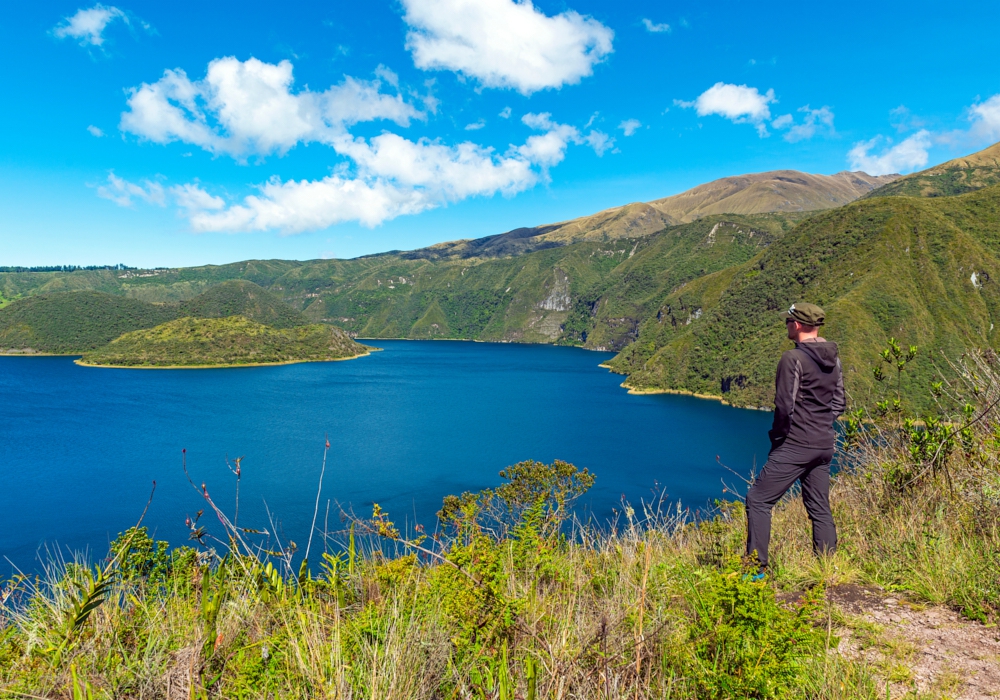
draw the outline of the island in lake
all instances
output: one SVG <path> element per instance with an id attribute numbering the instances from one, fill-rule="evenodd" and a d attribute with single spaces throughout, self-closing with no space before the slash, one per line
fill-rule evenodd
<path id="1" fill-rule="evenodd" d="M 273 294 L 246 279 L 223 282 L 184 302 L 153 303 L 91 291 L 38 294 L 13 304 L 0 315 L 0 354 L 82 355 L 78 365 L 143 368 L 242 366 L 340 360 L 366 355 L 373 349 L 355 342 L 347 331 L 327 324 L 314 323 Z"/>
<path id="2" fill-rule="evenodd" d="M 224 367 L 342 360 L 367 355 L 371 349 L 356 342 L 338 328 L 321 324 L 313 324 L 279 328 L 256 322 L 240 315 L 221 318 L 202 318 L 184 317 L 151 328 L 126 333 L 101 348 L 85 353 L 76 363 L 89 366 L 136 368 L 173 368 Z"/>

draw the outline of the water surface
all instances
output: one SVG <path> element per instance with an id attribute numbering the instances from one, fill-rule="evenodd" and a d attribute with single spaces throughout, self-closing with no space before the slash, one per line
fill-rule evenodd
<path id="1" fill-rule="evenodd" d="M 219 370 L 129 370 L 79 367 L 66 357 L 0 358 L 0 514 L 0 553 L 25 569 L 37 568 L 37 549 L 45 542 L 103 555 L 109 539 L 136 522 L 155 479 L 158 485 L 146 522 L 160 537 L 181 545 L 188 536 L 183 520 L 205 506 L 181 470 L 181 449 L 186 449 L 191 477 L 231 512 L 234 482 L 225 458 L 243 457 L 239 519 L 244 526 L 269 526 L 269 513 L 285 537 L 304 545 L 312 516 L 325 435 L 331 444 L 322 497 L 321 524 L 327 500 L 351 506 L 360 514 L 369 514 L 373 501 L 383 505 L 397 522 L 417 520 L 430 526 L 444 495 L 496 485 L 500 469 L 523 459 L 567 460 L 598 475 L 585 504 L 596 517 L 607 518 L 621 499 L 649 499 L 659 484 L 672 499 L 697 508 L 723 495 L 721 480 L 736 481 L 715 458 L 743 473 L 766 459 L 771 414 L 726 407 L 717 402 L 673 395 L 629 395 L 619 386 L 623 378 L 597 366 L 611 354 L 550 346 L 421 341 L 375 341 L 384 351 L 352 361 Z M 330 529 L 340 528 L 331 506 Z"/>

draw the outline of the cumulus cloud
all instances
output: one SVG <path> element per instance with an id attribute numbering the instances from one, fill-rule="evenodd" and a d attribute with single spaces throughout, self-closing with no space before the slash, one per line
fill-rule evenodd
<path id="1" fill-rule="evenodd" d="M 497 115 L 504 119 L 509 119 L 512 113 L 511 107 L 507 106 Z"/>
<path id="2" fill-rule="evenodd" d="M 105 135 L 103 131 L 99 128 L 93 125 L 89 125 L 86 130 L 92 135 L 99 138 Z"/>
<path id="3" fill-rule="evenodd" d="M 293 66 L 288 60 L 273 65 L 253 58 L 242 62 L 232 56 L 211 61 L 203 80 L 193 81 L 180 69 L 165 71 L 161 80 L 129 90 L 128 110 L 121 115 L 120 129 L 143 139 L 163 144 L 175 141 L 190 143 L 216 154 L 226 154 L 242 160 L 251 155 L 283 154 L 299 143 L 317 142 L 330 143 L 351 124 L 383 119 L 405 126 L 413 119 L 424 115 L 398 95 L 381 92 L 382 80 L 363 81 L 350 77 L 323 92 L 293 91 Z M 395 80 L 395 75 L 380 66 L 381 79 Z"/>
<path id="4" fill-rule="evenodd" d="M 478 130 L 483 128 L 487 125 L 484 120 L 481 119 L 475 122 L 470 123 L 465 126 L 465 130 L 469 131 Z"/>
<path id="5" fill-rule="evenodd" d="M 105 40 L 103 34 L 108 25 L 117 20 L 129 25 L 129 20 L 126 14 L 118 8 L 113 6 L 106 6 L 99 3 L 88 9 L 79 9 L 74 15 L 65 18 L 52 29 L 52 35 L 59 39 L 70 38 L 78 40 L 81 46 L 88 46 L 101 47 Z"/>
<path id="6" fill-rule="evenodd" d="M 921 130 L 894 146 L 890 146 L 892 140 L 881 136 L 858 143 L 850 150 L 848 157 L 852 169 L 864 171 L 872 175 L 879 175 L 908 172 L 925 167 L 928 161 L 928 151 L 932 144 L 932 136 L 928 130 Z M 877 155 L 870 152 L 882 144 L 886 144 Z"/>
<path id="7" fill-rule="evenodd" d="M 634 134 L 642 125 L 640 121 L 635 119 L 630 119 L 622 121 L 619 125 L 618 128 L 624 132 L 624 136 L 628 137 Z"/>
<path id="8" fill-rule="evenodd" d="M 756 126 L 759 135 L 763 137 L 768 135 L 766 122 L 771 116 L 768 105 L 777 101 L 772 88 L 763 94 L 755 87 L 718 82 L 692 101 L 675 100 L 673 104 L 686 108 L 694 108 L 699 116 L 718 115 L 737 123 L 750 123 Z"/>
<path id="9" fill-rule="evenodd" d="M 796 123 L 794 116 L 790 114 L 781 115 L 771 122 L 771 127 L 777 130 L 789 129 L 784 136 L 785 140 L 793 143 L 798 141 L 810 139 L 822 130 L 830 134 L 834 134 L 834 114 L 826 105 L 818 109 L 813 109 L 808 105 L 798 109 L 804 115 L 802 123 Z"/>
<path id="10" fill-rule="evenodd" d="M 642 22 L 646 30 L 651 33 L 668 33 L 672 31 L 670 25 L 666 23 L 655 23 L 651 20 L 645 17 Z"/>
<path id="11" fill-rule="evenodd" d="M 904 173 L 925 167 L 929 161 L 928 151 L 934 146 L 944 146 L 953 152 L 957 150 L 967 151 L 980 148 L 1000 140 L 1000 93 L 981 101 L 977 101 L 966 110 L 969 127 L 945 131 L 932 131 L 923 127 L 926 122 L 902 105 L 890 111 L 890 123 L 899 131 L 918 130 L 906 139 L 893 146 L 892 140 L 881 135 L 855 144 L 847 156 L 852 168 L 864 170 L 872 174 Z M 881 146 L 879 153 L 871 152 Z"/>
<path id="12" fill-rule="evenodd" d="M 289 233 L 322 228 L 353 219 L 370 228 L 401 215 L 414 214 L 473 196 L 489 196 L 499 193 L 511 196 L 536 184 L 540 174 L 531 166 L 542 163 L 539 157 L 532 159 L 515 149 L 501 157 L 490 149 L 468 142 L 452 147 L 424 139 L 414 142 L 392 133 L 384 133 L 371 139 L 345 137 L 334 144 L 337 151 L 353 160 L 358 171 L 355 177 L 337 174 L 315 181 L 281 181 L 275 177 L 259 188 L 259 194 L 246 197 L 242 203 L 223 210 L 192 213 L 190 218 L 193 229 L 201 231 L 246 231 L 276 229 Z"/>
<path id="13" fill-rule="evenodd" d="M 97 193 L 99 197 L 109 200 L 122 207 L 131 207 L 136 199 L 155 205 L 166 206 L 166 193 L 162 185 L 146 179 L 142 184 L 131 183 L 117 176 L 113 172 L 109 172 L 106 183 L 97 187 Z"/>
<path id="14" fill-rule="evenodd" d="M 505 153 L 467 141 L 454 146 L 428 139 L 410 140 L 389 132 L 368 139 L 343 132 L 331 139 L 329 146 L 352 163 L 319 180 L 285 180 L 273 177 L 240 202 L 231 205 L 194 182 L 165 189 L 155 182 L 130 183 L 110 173 L 107 185 L 98 188 L 98 194 L 123 206 L 130 206 L 136 198 L 162 205 L 168 196 L 184 212 L 194 230 L 233 232 L 277 229 L 286 234 L 322 228 L 346 221 L 357 221 L 370 228 L 398 216 L 417 213 L 475 196 L 514 195 L 529 188 L 548 177 L 548 169 L 562 161 L 570 144 L 587 145 L 601 156 L 615 141 L 597 129 L 585 133 L 573 126 L 558 123 L 547 114 L 526 114 L 522 121 L 538 133 L 530 135 L 521 146 L 510 146 Z"/>
<path id="15" fill-rule="evenodd" d="M 522 117 L 522 122 L 533 129 L 544 132 L 543 134 L 530 136 L 517 151 L 526 158 L 546 168 L 556 165 L 563 160 L 567 146 L 572 143 L 577 145 L 588 144 L 599 157 L 614 145 L 614 139 L 599 130 L 591 130 L 585 134 L 575 127 L 554 122 L 550 113 L 530 113 Z"/>
<path id="16" fill-rule="evenodd" d="M 593 66 L 612 52 L 613 31 L 594 19 L 569 10 L 554 16 L 546 16 L 527 0 L 403 0 L 405 22 L 409 27 L 405 46 L 412 53 L 415 65 L 424 70 L 450 70 L 477 80 L 486 87 L 514 89 L 526 95 L 545 89 L 575 83 L 592 74 Z"/>
<path id="17" fill-rule="evenodd" d="M 173 196 L 176 204 L 190 212 L 199 212 L 225 209 L 225 201 L 220 197 L 212 195 L 197 185 L 192 183 L 170 187 L 170 192 Z"/>
<path id="18" fill-rule="evenodd" d="M 251 155 L 283 154 L 299 143 L 318 142 L 330 147 L 339 160 L 329 176 L 314 180 L 271 178 L 239 202 L 227 200 L 196 182 L 165 188 L 155 182 L 130 183 L 112 174 L 97 194 L 127 207 L 139 199 L 160 205 L 170 200 L 198 231 L 247 231 L 275 229 L 289 234 L 355 220 L 370 228 L 395 217 L 417 213 L 475 196 L 514 195 L 548 178 L 548 170 L 562 161 L 570 145 L 588 145 L 599 157 L 614 146 L 614 139 L 602 131 L 557 123 L 549 113 L 524 115 L 522 122 L 536 132 L 503 152 L 467 141 L 452 146 L 426 137 L 414 140 L 387 131 L 369 138 L 351 134 L 352 124 L 384 118 L 402 126 L 425 115 L 398 96 L 382 92 L 382 83 L 398 84 L 397 76 L 382 65 L 371 82 L 349 78 L 323 92 L 295 90 L 291 62 L 269 64 L 253 59 L 243 62 L 231 57 L 210 62 L 204 80 L 192 80 L 181 70 L 167 70 L 159 81 L 130 90 L 120 125 L 122 131 L 155 143 L 183 142 L 244 161 Z M 466 127 L 473 131 L 486 124 L 482 119 Z M 509 107 L 500 115 L 510 117 Z"/>
<path id="19" fill-rule="evenodd" d="M 993 96 L 986 100 L 975 104 L 969 108 L 969 116 L 972 123 L 970 130 L 971 134 L 981 143 L 984 141 L 993 142 L 1000 140 L 1000 94 Z"/>

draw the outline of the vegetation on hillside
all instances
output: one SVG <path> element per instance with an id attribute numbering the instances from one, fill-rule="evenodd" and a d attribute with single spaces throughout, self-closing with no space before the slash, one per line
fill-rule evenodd
<path id="1" fill-rule="evenodd" d="M 828 337 L 841 345 L 850 391 L 864 396 L 874 385 L 859 361 L 893 336 L 926 349 L 911 376 L 922 381 L 936 374 L 943 352 L 953 357 L 963 347 L 995 347 L 995 321 L 1000 185 L 982 187 L 998 168 L 997 146 L 896 181 L 871 194 L 901 194 L 918 182 L 950 183 L 952 177 L 982 189 L 959 196 L 909 197 L 872 196 L 840 208 L 817 213 L 720 214 L 658 231 L 630 225 L 621 216 L 642 217 L 645 205 L 633 205 L 555 226 L 521 229 L 498 236 L 352 260 L 250 261 L 221 266 L 155 270 L 82 270 L 66 273 L 0 273 L 0 291 L 7 299 L 59 290 L 93 290 L 176 306 L 178 316 L 242 314 L 268 324 L 327 323 L 369 338 L 436 338 L 559 343 L 620 352 L 610 366 L 629 377 L 628 386 L 643 390 L 677 390 L 719 396 L 737 405 L 769 406 L 774 359 L 787 345 L 775 312 L 804 299 L 828 308 Z M 63 338 L 49 339 L 28 322 L 21 322 L 15 341 L 30 337 L 36 349 L 67 348 Z M 750 176 L 695 189 L 714 203 L 725 192 L 747 193 Z M 876 179 L 841 173 L 846 195 L 876 185 Z M 0 310 L 0 339 L 6 322 L 23 301 Z M 787 176 L 782 187 L 816 189 Z M 951 187 L 921 194 L 945 195 L 957 190 Z"/>
<path id="2" fill-rule="evenodd" d="M 235 525 L 209 496 L 223 485 L 195 486 L 209 515 L 189 523 L 192 546 L 170 549 L 140 527 L 119 535 L 104 562 L 53 564 L 42 579 L 15 577 L 0 592 L 0 689 L 13 696 L 95 698 L 151 697 L 414 698 L 749 698 L 872 699 L 917 696 L 914 675 L 873 626 L 827 601 L 825 591 L 853 582 L 883 587 L 914 602 L 951 605 L 973 619 L 996 622 L 1000 613 L 1000 444 L 1000 363 L 994 354 L 969 356 L 956 372 L 963 380 L 951 388 L 928 387 L 938 398 L 937 422 L 921 430 L 895 405 L 897 385 L 888 378 L 871 412 L 853 413 L 832 495 L 841 548 L 832 558 L 812 557 L 806 515 L 797 497 L 784 500 L 775 511 L 771 577 L 762 583 L 748 581 L 740 557 L 745 536 L 742 502 L 720 502 L 716 511 L 696 520 L 672 507 L 628 508 L 608 530 L 583 526 L 570 519 L 572 502 L 592 484 L 594 476 L 565 463 L 522 462 L 505 470 L 498 488 L 445 498 L 437 527 L 403 533 L 376 504 L 370 518 L 354 519 L 342 534 L 309 536 L 307 561 L 274 533 Z M 837 642 L 847 632 L 868 642 L 864 655 L 844 655 Z M 903 351 L 902 374 L 914 366 Z"/>
<path id="3" fill-rule="evenodd" d="M 16 353 L 35 352 L 58 354 L 80 354 L 97 348 L 125 333 L 149 328 L 180 317 L 216 318 L 239 315 L 254 321 L 278 328 L 289 328 L 309 323 L 301 314 L 270 292 L 249 281 L 234 280 L 220 283 L 192 299 L 181 303 L 152 303 L 96 291 L 63 292 L 30 296 L 9 305 L 0 303 L 0 352 Z"/>
<path id="4" fill-rule="evenodd" d="M 969 156 L 956 159 L 904 177 L 881 187 L 865 196 L 870 197 L 896 196 L 931 197 L 953 196 L 1000 184 L 1000 143 Z"/>
<path id="5" fill-rule="evenodd" d="M 194 298 L 179 304 L 178 315 L 182 317 L 211 318 L 222 318 L 240 315 L 255 322 L 278 328 L 289 328 L 309 323 L 299 312 L 292 308 L 279 297 L 248 280 L 230 280 L 213 286 Z"/>
<path id="6" fill-rule="evenodd" d="M 629 375 L 628 386 L 644 389 L 677 389 L 722 396 L 735 405 L 768 406 L 773 392 L 773 367 L 782 350 L 790 346 L 779 313 L 798 300 L 823 305 L 829 321 L 822 335 L 840 344 L 848 390 L 861 400 L 872 390 L 875 380 L 864 362 L 892 337 L 920 347 L 922 353 L 904 381 L 924 386 L 946 369 L 947 358 L 956 358 L 968 347 L 995 347 L 998 342 L 994 322 L 1000 315 L 1000 185 L 957 197 L 926 199 L 891 197 L 866 200 L 811 217 L 747 263 L 705 277 L 666 298 L 662 310 L 695 309 L 700 317 L 689 324 L 673 323 L 667 314 L 647 318 L 639 329 L 638 339 L 610 363 L 615 370 Z M 925 397 L 919 408 L 929 407 Z"/>
<path id="7" fill-rule="evenodd" d="M 176 317 L 173 309 L 100 292 L 84 292 L 41 294 L 24 298 L 0 308 L 0 352 L 34 352 L 60 354 L 74 354 L 100 347 L 124 333 L 138 329 L 151 327 Z"/>
<path id="8" fill-rule="evenodd" d="M 317 324 L 281 329 L 258 323 L 240 315 L 217 319 L 183 318 L 168 322 L 149 329 L 127 333 L 101 348 L 85 353 L 79 363 L 88 365 L 130 367 L 227 366 L 344 359 L 366 354 L 369 349 L 355 342 L 341 330 L 327 325 Z"/>

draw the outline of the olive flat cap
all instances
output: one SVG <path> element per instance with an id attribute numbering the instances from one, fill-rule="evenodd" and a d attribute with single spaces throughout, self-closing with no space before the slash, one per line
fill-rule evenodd
<path id="1" fill-rule="evenodd" d="M 791 319 L 809 326 L 823 326 L 825 319 L 825 313 L 823 309 L 816 305 L 808 303 L 796 303 L 789 307 L 788 311 L 782 314 L 783 319 Z"/>

